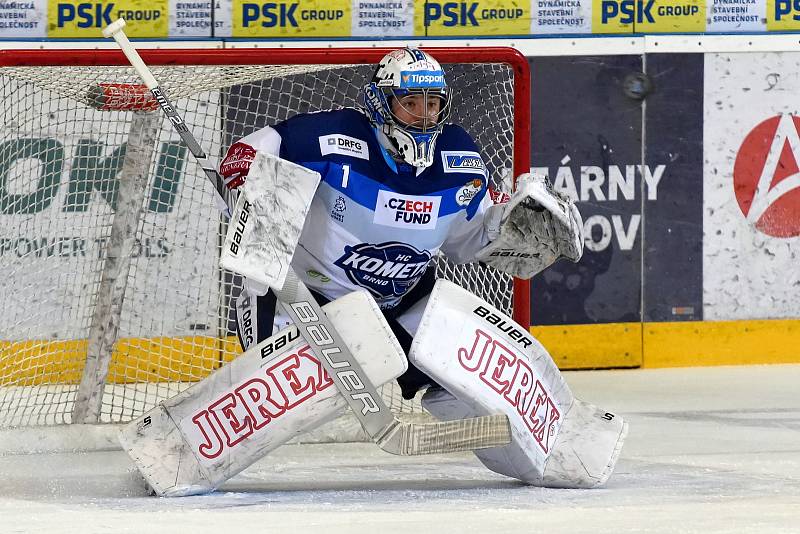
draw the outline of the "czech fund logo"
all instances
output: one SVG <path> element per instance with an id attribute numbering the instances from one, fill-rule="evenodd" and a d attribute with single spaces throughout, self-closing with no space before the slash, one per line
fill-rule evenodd
<path id="1" fill-rule="evenodd" d="M 82 2 L 78 0 L 48 0 L 47 16 L 48 20 L 47 30 L 49 38 L 102 38 L 101 29 L 119 18 L 124 18 L 127 23 L 125 31 L 129 37 L 168 37 L 169 31 L 168 0 L 125 0 L 98 2 Z"/>
<path id="2" fill-rule="evenodd" d="M 767 0 L 766 4 L 767 24 L 767 29 L 780 31 L 793 30 L 800 30 L 800 0 Z"/>
<path id="3" fill-rule="evenodd" d="M 529 2 L 522 3 L 514 0 L 480 0 L 459 2 L 445 1 L 415 2 L 414 24 L 416 35 L 440 36 L 451 35 L 526 35 L 530 33 L 531 23 L 531 10 Z"/>
<path id="4" fill-rule="evenodd" d="M 785 114 L 769 118 L 756 126 L 744 139 L 736 157 L 733 173 L 734 191 L 739 206 L 746 219 L 762 233 L 775 237 L 784 238 L 800 236 L 800 117 Z"/>
<path id="5" fill-rule="evenodd" d="M 593 11 L 593 33 L 616 33 L 647 32 L 657 33 L 666 32 L 703 32 L 706 28 L 706 10 L 705 3 L 700 0 L 594 0 Z"/>
<path id="6" fill-rule="evenodd" d="M 232 25 L 232 37 L 325 37 L 350 36 L 352 3 L 348 0 L 303 0 L 266 2 L 247 0 L 233 0 Z"/>

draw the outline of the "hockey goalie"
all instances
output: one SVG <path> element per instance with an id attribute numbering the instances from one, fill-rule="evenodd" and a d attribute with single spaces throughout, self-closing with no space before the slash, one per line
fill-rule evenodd
<path id="1" fill-rule="evenodd" d="M 488 190 L 488 173 L 477 146 L 463 128 L 447 123 L 451 100 L 444 72 L 434 58 L 421 50 L 406 48 L 387 54 L 364 89 L 362 107 L 299 115 L 256 131 L 233 144 L 219 169 L 227 187 L 239 194 L 220 264 L 247 278 L 236 309 L 242 355 L 201 382 L 155 408 L 123 429 L 121 441 L 156 494 L 172 496 L 208 492 L 294 436 L 320 426 L 349 406 L 378 445 L 401 455 L 471 449 L 488 469 L 536 486 L 588 488 L 604 484 L 614 469 L 628 427 L 621 417 L 575 398 L 547 351 L 529 332 L 489 304 L 452 283 L 436 279 L 431 259 L 440 251 L 456 262 L 478 261 L 512 275 L 528 279 L 561 258 L 578 262 L 583 249 L 582 222 L 574 203 L 554 193 L 542 177 L 521 175 L 515 193 L 495 204 Z M 373 415 L 386 413 L 373 388 L 396 379 L 407 399 L 422 391 L 422 405 L 442 423 L 416 427 Z"/>

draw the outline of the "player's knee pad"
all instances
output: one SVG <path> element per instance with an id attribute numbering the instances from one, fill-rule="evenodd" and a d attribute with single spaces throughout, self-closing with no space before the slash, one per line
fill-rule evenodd
<path id="1" fill-rule="evenodd" d="M 432 295 L 416 336 L 409 357 L 412 363 L 427 373 L 455 397 L 456 402 L 433 390 L 426 401 L 428 409 L 435 415 L 453 418 L 462 414 L 471 416 L 501 413 L 508 415 L 512 428 L 513 442 L 500 448 L 477 451 L 478 456 L 490 469 L 535 485 L 555 487 L 593 487 L 604 483 L 612 471 L 619 454 L 627 427 L 620 417 L 575 399 L 559 371 L 547 352 L 527 331 L 482 300 L 449 282 L 439 282 Z"/>

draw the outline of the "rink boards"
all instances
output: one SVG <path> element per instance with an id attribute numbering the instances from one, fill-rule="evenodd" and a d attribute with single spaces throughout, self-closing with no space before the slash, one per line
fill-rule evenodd
<path id="1" fill-rule="evenodd" d="M 791 362 L 799 358 L 793 348 L 800 342 L 800 190 L 797 93 L 800 81 L 796 73 L 800 57 L 798 52 L 757 53 L 658 54 L 634 55 L 531 58 L 533 93 L 532 166 L 548 174 L 557 189 L 577 200 L 585 221 L 586 249 L 580 264 L 560 263 L 535 278 L 532 284 L 532 330 L 550 348 L 561 367 L 654 366 Z"/>
<path id="2" fill-rule="evenodd" d="M 796 101 L 800 83 L 797 74 L 800 52 L 652 54 L 623 53 L 618 55 L 530 57 L 533 83 L 532 167 L 548 174 L 555 187 L 577 200 L 585 222 L 586 252 L 580 264 L 559 263 L 532 281 L 532 332 L 540 338 L 562 368 L 660 366 L 799 361 L 792 349 L 800 342 L 800 273 L 797 260 L 800 249 L 800 147 Z M 178 357 L 186 359 L 185 366 L 154 377 L 158 380 L 196 379 L 220 363 L 221 357 L 236 349 L 232 330 L 219 338 L 203 335 L 218 328 L 205 316 L 191 317 L 182 301 L 157 310 L 158 315 L 201 330 L 197 336 L 149 343 L 146 326 L 121 334 L 125 354 L 135 353 L 137 362 L 111 374 L 120 381 L 137 380 L 160 368 L 146 363 Z M 58 196 L 45 213 L 3 213 L 4 228 L 17 228 L 25 218 L 58 216 L 52 235 L 26 236 L 4 231 L 0 238 L 0 260 L 5 265 L 17 254 L 29 254 L 32 240 L 37 239 L 47 262 L 71 271 L 83 257 L 97 262 L 96 235 L 77 235 Z M 144 241 L 136 244 L 136 264 L 162 278 L 191 261 L 170 242 Z M 46 355 L 49 342 L 15 334 L 25 325 L 0 323 L 0 350 L 14 352 L 12 342 L 26 344 Z M 169 135 L 158 145 L 158 158 L 184 157 Z M 7 180 L 0 183 L 0 196 L 26 193 Z M 90 209 L 108 210 L 104 197 L 93 195 Z M 204 274 L 193 279 L 214 281 L 213 266 L 203 265 Z M 53 325 L 53 336 L 77 317 L 69 316 Z M 50 277 L 51 290 L 64 291 L 62 279 Z M 170 215 L 151 202 L 155 216 L 169 221 Z M 178 233 L 196 231 L 199 227 L 188 220 Z M 68 352 L 82 352 L 81 342 L 66 341 L 75 345 Z M 212 239 L 206 223 L 201 242 Z M 41 360 L 41 365 L 52 366 L 60 362 Z M 137 308 L 140 316 L 156 311 Z M 105 157 L 112 157 L 114 148 L 110 144 Z"/>

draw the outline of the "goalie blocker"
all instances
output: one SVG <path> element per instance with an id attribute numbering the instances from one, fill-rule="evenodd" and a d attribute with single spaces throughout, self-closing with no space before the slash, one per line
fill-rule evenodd
<path id="1" fill-rule="evenodd" d="M 423 397 L 423 406 L 439 419 L 449 420 L 501 412 L 510 419 L 513 441 L 506 446 L 474 451 L 479 459 L 491 470 L 537 486 L 576 488 L 589 488 L 603 484 L 614 470 L 628 426 L 621 417 L 575 398 L 549 354 L 539 342 L 512 320 L 484 301 L 452 283 L 439 279 L 430 297 L 411 349 L 410 360 L 445 388 L 430 388 Z"/>
<path id="2" fill-rule="evenodd" d="M 263 341 L 182 393 L 164 402 L 123 428 L 120 433 L 120 441 L 154 492 L 160 496 L 184 496 L 209 492 L 291 438 L 313 429 L 334 418 L 348 405 L 294 326 L 290 327 Z M 373 299 L 364 292 L 353 292 L 326 305 L 324 310 L 372 382 L 379 385 L 397 377 L 407 369 L 407 362 L 402 350 Z"/>

